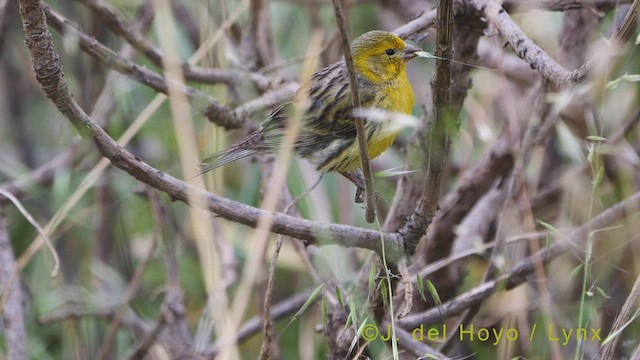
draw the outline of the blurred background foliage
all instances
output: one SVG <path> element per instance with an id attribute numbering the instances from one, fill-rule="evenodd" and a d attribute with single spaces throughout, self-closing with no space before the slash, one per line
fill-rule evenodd
<path id="1" fill-rule="evenodd" d="M 129 306 L 139 318 L 153 325 L 159 318 L 167 283 L 166 246 L 176 249 L 180 283 L 185 297 L 185 314 L 191 333 L 208 334 L 204 344 L 214 341 L 205 329 L 208 296 L 203 273 L 207 267 L 187 221 L 187 207 L 160 194 L 160 202 L 166 212 L 162 229 L 163 242 L 156 239 L 157 228 L 145 187 L 121 170 L 108 168 L 62 219 L 52 237 L 61 258 L 61 274 L 53 280 L 50 275 L 53 264 L 49 253 L 41 249 L 21 272 L 30 359 L 95 359 L 112 323 L 112 316 L 100 316 L 102 308 L 120 309 L 132 277 L 152 252 Z M 576 175 L 567 178 L 555 210 L 554 229 L 568 229 L 583 223 L 596 213 L 638 191 L 639 141 L 636 127 L 626 135 L 625 147 L 600 145 L 597 156 L 616 156 L 616 173 L 595 186 L 591 172 L 579 170 L 589 165 L 587 135 L 606 136 L 618 130 L 639 106 L 638 81 L 621 81 L 616 88 L 606 88 L 607 82 L 627 74 L 639 74 L 640 56 L 634 47 L 627 49 L 583 91 L 591 93 L 601 120 L 597 126 L 557 122 L 555 146 L 565 171 Z M 75 131 L 43 94 L 33 75 L 16 4 L 10 4 L 0 42 L 0 184 L 22 178 L 65 151 L 78 140 Z M 507 82 L 503 73 L 476 69 L 461 117 L 460 133 L 452 139 L 447 190 L 456 182 L 456 176 L 474 164 L 494 142 L 507 117 L 514 115 L 531 84 Z M 101 125 L 117 140 L 157 95 L 155 91 L 121 75 L 107 79 L 108 69 L 81 51 L 75 41 L 52 31 L 70 89 L 87 112 L 94 107 L 105 82 L 112 81 L 114 105 Z M 327 40 L 337 33 L 330 1 L 275 0 L 268 3 L 275 64 L 266 64 L 270 76 L 298 80 L 301 61 L 286 62 L 304 55 L 313 27 L 322 29 Z M 600 315 L 611 297 L 623 302 L 638 273 L 638 224 L 628 224 L 599 233 L 591 273 L 593 285 L 588 311 Z M 298 292 L 316 287 L 318 279 L 348 283 L 353 280 L 369 252 L 332 246 L 310 249 L 318 278 L 312 276 L 291 239 L 287 239 L 278 262 L 273 293 L 274 303 Z M 22 201 L 40 223 L 45 225 L 76 192 L 101 157 L 91 144 L 81 143 L 81 155 L 56 171 L 49 184 L 29 186 Z M 341 178 L 330 173 L 297 207 L 301 218 L 375 228 L 364 221 L 363 209 L 352 201 L 354 188 Z M 152 116 L 126 148 L 154 167 L 181 178 L 176 136 L 167 101 Z M 183 1 L 172 3 L 179 27 L 180 55 L 186 61 L 206 35 L 217 30 L 221 22 L 241 5 L 239 0 Z M 290 317 L 277 321 L 275 331 L 282 359 L 310 359 L 326 357 L 326 341 L 318 326 L 323 320 L 317 305 L 286 327 Z M 257 207 L 263 190 L 262 161 L 242 160 L 205 176 L 212 192 Z M 224 240 L 222 276 L 231 299 L 239 273 L 252 248 L 253 229 L 228 221 L 215 219 L 217 234 Z M 389 1 L 355 1 L 347 8 L 351 38 L 371 29 L 392 30 L 406 21 Z M 513 15 L 526 33 L 550 54 L 557 52 L 563 13 L 528 10 Z M 108 30 L 103 19 L 78 1 L 47 1 L 47 4 L 78 24 L 82 30 L 116 51 L 123 46 L 123 40 Z M 579 256 L 553 263 L 552 282 L 567 322 L 579 315 L 574 291 L 580 282 Z M 226 69 L 239 66 L 243 61 L 238 39 L 250 23 L 246 11 L 206 58 L 205 65 Z M 192 113 L 202 156 L 226 147 L 246 134 L 246 130 L 226 131 L 208 122 L 202 115 Z M 3 206 L 15 257 L 23 254 L 38 234 L 13 206 Z M 408 69 L 416 95 L 415 116 L 430 108 L 431 61 L 413 61 Z M 231 91 L 226 85 L 190 84 L 233 107 L 260 95 L 250 84 Z M 303 194 L 320 176 L 308 164 L 295 159 L 286 181 L 293 197 Z M 404 164 L 403 144 L 409 143 L 412 129 L 406 129 L 395 146 L 374 162 L 374 172 L 391 169 Z M 129 329 L 119 327 L 106 358 L 126 358 L 137 340 Z M 545 147 L 535 147 L 526 168 L 526 181 L 533 190 L 541 178 Z M 378 177 L 379 208 L 383 219 L 394 196 L 397 177 Z M 480 316 L 488 324 L 498 323 L 509 310 L 499 309 L 506 302 L 504 294 L 497 294 Z M 260 314 L 263 288 L 273 243 L 269 241 L 264 272 L 245 317 Z M 479 280 L 486 263 L 471 260 L 459 292 L 472 288 Z M 483 343 L 469 343 L 469 351 L 481 359 L 498 358 L 500 349 Z M 254 336 L 240 346 L 242 358 L 256 358 L 261 345 L 261 336 Z M 131 22 L 143 1 L 110 1 Z M 339 59 L 339 46 L 333 41 L 321 57 L 323 66 Z M 607 12 L 596 37 L 608 38 L 615 13 Z M 379 340 L 369 345 L 373 358 L 386 358 L 390 351 Z M 553 350 L 552 343 L 541 341 L 530 346 L 540 351 L 535 358 L 546 358 Z M 518 219 L 505 217 L 507 236 L 524 231 Z M 516 292 L 509 295 L 515 313 L 528 301 L 516 298 L 537 295 Z M 624 332 L 625 339 L 640 339 L 640 327 L 636 321 Z M 89 316 L 62 316 L 59 321 L 43 321 L 47 316 L 63 314 L 67 311 L 78 311 Z M 159 71 L 157 67 L 141 55 L 133 56 L 138 64 Z M 433 50 L 433 28 L 430 36 L 418 42 L 426 50 Z M 268 115 L 268 109 L 250 118 L 256 125 Z M 158 348 L 149 353 L 150 358 L 166 358 L 167 354 Z M 156 44 L 155 26 L 150 27 L 148 37 Z M 554 101 L 565 101 L 560 93 Z M 0 350 L 6 347 L 0 336 Z"/>

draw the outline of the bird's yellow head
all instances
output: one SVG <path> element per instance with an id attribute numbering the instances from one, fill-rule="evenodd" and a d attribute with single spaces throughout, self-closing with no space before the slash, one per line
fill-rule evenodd
<path id="1" fill-rule="evenodd" d="M 389 32 L 376 30 L 368 32 L 355 39 L 351 46 L 355 70 L 369 80 L 375 83 L 392 82 L 404 75 L 405 69 L 405 62 L 419 55 L 422 51 L 420 48 L 407 44 L 401 39 L 395 35 Z"/>

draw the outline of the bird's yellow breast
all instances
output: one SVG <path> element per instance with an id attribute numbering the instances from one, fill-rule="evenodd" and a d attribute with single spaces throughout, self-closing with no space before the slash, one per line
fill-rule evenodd
<path id="1" fill-rule="evenodd" d="M 403 72 L 396 83 L 382 88 L 376 95 L 376 99 L 368 106 L 395 113 L 411 114 L 413 105 L 413 91 L 406 76 Z M 370 159 L 374 159 L 391 146 L 403 127 L 394 123 L 393 115 L 390 118 L 381 122 L 370 120 L 365 125 L 365 129 L 368 136 L 368 154 Z M 348 149 L 340 156 L 341 160 L 338 167 L 338 171 L 353 171 L 361 166 L 358 147 L 357 145 Z"/>
<path id="2" fill-rule="evenodd" d="M 388 87 L 378 95 L 380 98 L 374 106 L 393 113 L 411 114 L 414 100 L 412 89 L 406 75 L 403 71 L 396 84 Z M 368 123 L 367 125 L 377 127 L 377 131 L 373 131 L 368 140 L 368 151 L 370 159 L 378 156 L 388 148 L 393 142 L 403 127 L 395 124 L 392 118 L 377 124 Z"/>

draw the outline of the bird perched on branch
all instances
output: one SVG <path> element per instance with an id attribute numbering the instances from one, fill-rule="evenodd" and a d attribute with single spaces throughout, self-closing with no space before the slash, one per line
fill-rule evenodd
<path id="1" fill-rule="evenodd" d="M 273 153 L 286 141 L 284 134 L 295 101 L 303 101 L 300 130 L 291 141 L 296 153 L 316 166 L 317 170 L 323 172 L 334 171 L 343 175 L 357 186 L 356 202 L 362 202 L 364 180 L 360 169 L 361 165 L 347 66 L 344 59 L 317 71 L 298 92 L 305 91 L 304 95 L 295 97 L 275 110 L 259 129 L 228 149 L 204 159 L 199 168 L 199 175 L 239 159 L 253 155 Z M 413 106 L 413 92 L 406 73 L 406 62 L 417 56 L 427 56 L 420 48 L 407 44 L 393 33 L 382 31 L 370 31 L 355 39 L 350 46 L 356 74 L 358 94 L 362 108 L 379 109 L 384 112 L 410 114 Z M 389 117 L 384 120 L 370 120 L 365 123 L 369 158 L 376 158 L 391 145 L 403 127 L 393 123 L 393 118 Z"/>

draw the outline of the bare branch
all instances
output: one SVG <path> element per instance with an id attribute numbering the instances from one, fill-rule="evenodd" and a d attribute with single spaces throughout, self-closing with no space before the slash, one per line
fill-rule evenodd
<path id="1" fill-rule="evenodd" d="M 2 313 L 2 320 L 3 330 L 7 351 L 7 358 L 10 359 L 22 360 L 27 359 L 26 342 L 26 334 L 23 314 L 22 301 L 22 291 L 19 281 L 12 281 L 12 278 L 16 275 L 17 269 L 14 253 L 10 242 L 4 212 L 0 207 L 0 287 L 6 298 L 6 302 L 0 310 Z"/>
<path id="2" fill-rule="evenodd" d="M 421 14 L 417 17 L 406 24 L 395 30 L 392 32 L 401 38 L 405 39 L 413 35 L 426 30 L 434 26 L 437 15 L 437 10 L 432 10 L 430 11 L 426 11 Z"/>
<path id="3" fill-rule="evenodd" d="M 105 20 L 107 25 L 117 34 L 121 36 L 138 51 L 143 54 L 157 66 L 163 68 L 162 58 L 163 56 L 162 51 L 151 42 L 134 26 L 128 23 L 112 5 L 102 0 L 82 0 L 85 4 L 97 13 Z M 187 80 L 197 81 L 210 84 L 221 83 L 231 85 L 240 84 L 248 79 L 256 83 L 259 88 L 264 89 L 273 87 L 274 81 L 257 72 L 245 72 L 240 70 L 205 68 L 194 65 L 187 62 L 182 64 L 182 68 L 184 75 Z"/>
<path id="4" fill-rule="evenodd" d="M 506 11 L 499 4 L 492 0 L 474 0 L 473 3 L 477 10 L 483 12 L 490 24 L 494 26 L 506 39 L 516 52 L 518 56 L 524 59 L 546 79 L 550 81 L 555 85 L 562 88 L 576 84 L 584 80 L 587 72 L 583 68 L 576 70 L 570 71 L 564 68 L 553 59 L 541 48 L 528 38 L 512 19 Z"/>
<path id="5" fill-rule="evenodd" d="M 129 76 L 141 83 L 150 87 L 159 92 L 168 94 L 168 84 L 162 76 L 148 69 L 133 63 L 123 58 L 118 54 L 83 32 L 79 29 L 63 16 L 46 5 L 43 6 L 50 24 L 63 34 L 71 34 L 78 39 L 81 48 L 99 61 L 119 72 Z M 174 85 L 175 88 L 185 94 L 194 105 L 200 111 L 212 121 L 226 128 L 237 128 L 241 126 L 243 121 L 234 117 L 231 109 L 224 105 L 220 105 L 216 99 L 188 86 L 184 86 Z"/>
<path id="6" fill-rule="evenodd" d="M 413 254 L 420 240 L 430 225 L 437 211 L 444 168 L 448 151 L 448 127 L 451 122 L 449 117 L 454 116 L 451 112 L 451 73 L 452 69 L 451 62 L 442 59 L 453 59 L 453 0 L 443 0 L 438 3 L 437 34 L 436 56 L 439 58 L 436 62 L 432 84 L 434 94 L 433 101 L 433 119 L 425 128 L 420 141 L 425 150 L 422 167 L 427 176 L 424 183 L 421 197 L 417 206 L 404 228 L 399 231 L 405 234 L 404 238 L 407 254 Z"/>
<path id="7" fill-rule="evenodd" d="M 42 185 L 49 184 L 53 179 L 56 173 L 77 161 L 84 153 L 81 141 L 74 141 L 67 149 L 52 159 L 46 162 L 41 166 L 23 177 L 0 185 L 0 190 L 11 193 L 18 199 L 26 195 L 28 188 L 36 184 Z M 10 200 L 0 194 L 0 206 Z"/>

